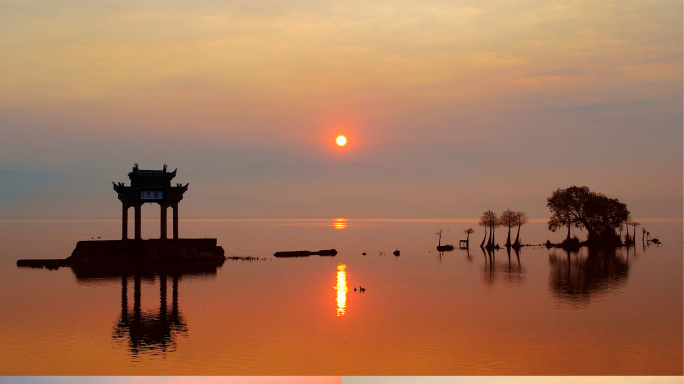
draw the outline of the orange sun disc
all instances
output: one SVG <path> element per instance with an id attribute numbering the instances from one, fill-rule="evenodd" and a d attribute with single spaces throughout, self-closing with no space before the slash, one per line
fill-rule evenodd
<path id="1" fill-rule="evenodd" d="M 347 140 L 345 136 L 341 135 L 337 137 L 335 141 L 338 146 L 345 146 L 347 142 Z"/>

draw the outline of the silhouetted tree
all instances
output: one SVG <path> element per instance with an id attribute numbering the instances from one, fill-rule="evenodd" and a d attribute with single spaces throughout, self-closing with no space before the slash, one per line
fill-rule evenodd
<path id="1" fill-rule="evenodd" d="M 481 248 L 483 248 L 486 240 L 487 238 L 487 230 L 489 227 L 488 219 L 486 216 L 486 211 L 481 217 L 479 222 L 478 225 L 483 227 L 485 231 L 483 239 L 480 245 Z"/>
<path id="2" fill-rule="evenodd" d="M 549 228 L 554 232 L 562 225 L 573 225 L 578 228 L 588 230 L 588 242 L 616 243 L 620 241 L 615 232 L 629 216 L 629 211 L 625 204 L 614 198 L 609 198 L 602 194 L 590 191 L 588 187 L 572 186 L 564 189 L 557 189 L 547 200 L 547 205 L 553 214 L 548 222 Z"/>
<path id="3" fill-rule="evenodd" d="M 635 243 L 636 239 L 636 227 L 641 224 L 640 223 L 632 220 L 630 217 L 626 222 L 626 224 L 633 227 L 633 235 L 630 242 Z M 629 236 L 629 232 L 627 230 L 628 234 Z"/>
<path id="4" fill-rule="evenodd" d="M 625 226 L 626 230 L 625 239 L 625 244 L 629 245 L 632 241 L 630 238 L 628 223 L 629 218 L 628 220 L 625 220 Z M 619 236 L 621 239 L 622 235 L 622 226 L 620 226 L 620 232 Z"/>
<path id="5" fill-rule="evenodd" d="M 619 238 L 622 238 L 622 226 L 620 226 L 619 231 Z"/>
<path id="6" fill-rule="evenodd" d="M 571 187 L 565 190 L 559 189 L 553 192 L 552 196 L 547 199 L 547 207 L 549 207 L 552 213 L 552 215 L 548 222 L 548 229 L 554 232 L 566 225 L 568 229 L 567 234 L 566 241 L 571 240 L 571 227 L 575 220 L 571 214 L 572 210 L 577 208 L 572 206 L 574 204 L 579 206 L 582 202 L 576 202 L 581 194 L 574 189 L 578 187 Z"/>
<path id="7" fill-rule="evenodd" d="M 632 221 L 631 217 L 627 217 L 624 221 L 625 227 L 625 234 L 626 232 L 625 239 L 625 244 L 629 245 L 630 244 L 634 242 L 634 239 L 630 235 L 629 230 L 629 226 Z M 620 233 L 622 233 L 622 227 L 620 227 Z"/>
<path id="8" fill-rule="evenodd" d="M 505 244 L 508 248 L 511 244 L 510 236 L 511 228 L 512 227 L 517 225 L 517 214 L 509 209 L 507 209 L 500 215 L 500 221 L 501 225 L 506 226 L 508 229 L 507 239 Z"/>
<path id="9" fill-rule="evenodd" d="M 483 213 L 480 219 L 479 225 L 489 229 L 490 233 L 489 238 L 487 242 L 487 248 L 491 248 L 494 247 L 495 241 L 494 235 L 494 231 L 495 227 L 500 225 L 500 221 L 496 214 L 492 210 L 488 210 Z M 484 244 L 484 239 L 481 245 L 482 247 Z"/>
<path id="10" fill-rule="evenodd" d="M 466 245 L 467 248 L 469 248 L 469 235 L 474 232 L 473 228 L 468 228 L 463 231 L 463 232 L 467 234 Z"/>
<path id="11" fill-rule="evenodd" d="M 498 245 L 496 244 L 495 237 L 495 228 L 502 225 L 501 219 L 494 214 L 494 219 L 490 228 L 492 236 L 490 247 L 493 248 Z"/>
<path id="12" fill-rule="evenodd" d="M 645 228 L 643 226 L 642 228 L 642 243 L 643 245 L 645 241 L 645 237 L 647 232 Z"/>
<path id="13" fill-rule="evenodd" d="M 516 237 L 514 244 L 514 246 L 519 247 L 520 245 L 520 230 L 521 226 L 527 223 L 528 219 L 527 215 L 522 211 L 518 211 L 517 213 L 516 211 L 516 223 L 518 227 L 518 229 Z"/>
<path id="14" fill-rule="evenodd" d="M 480 247 L 484 246 L 484 243 L 487 236 L 487 228 L 489 228 L 489 239 L 487 242 L 487 247 L 493 247 L 494 235 L 493 237 L 494 227 L 498 225 L 499 221 L 498 217 L 496 215 L 493 211 L 488 209 L 480 216 L 480 220 L 479 224 L 481 227 L 485 227 L 485 239 L 482 240 L 482 244 L 480 244 Z"/>

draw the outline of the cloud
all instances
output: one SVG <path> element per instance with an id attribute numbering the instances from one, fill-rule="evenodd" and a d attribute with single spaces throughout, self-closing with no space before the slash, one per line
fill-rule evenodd
<path id="1" fill-rule="evenodd" d="M 682 84 L 682 5 L 676 2 L 482 1 L 349 1 L 344 3 L 302 0 L 252 3 L 211 1 L 166 3 L 122 1 L 105 4 L 73 0 L 45 5 L 42 1 L 0 1 L 0 45 L 4 47 L 0 81 L 0 131 L 6 145 L 0 159 L 6 168 L 44 170 L 92 175 L 113 174 L 120 164 L 175 161 L 196 170 L 205 164 L 247 165 L 258 161 L 358 161 L 407 169 L 418 165 L 431 168 L 463 185 L 496 183 L 505 187 L 524 181 L 540 194 L 572 179 L 611 194 L 630 177 L 641 182 L 628 190 L 640 198 L 653 193 L 658 198 L 681 198 Z M 333 155 L 323 143 L 343 128 L 356 134 L 358 149 L 346 157 Z M 436 200 L 425 194 L 420 200 Z"/>
<path id="2" fill-rule="evenodd" d="M 538 383 L 561 384 L 587 383 L 592 384 L 596 383 L 617 384 L 638 384 L 642 383 L 657 384 L 672 384 L 680 382 L 682 378 L 674 377 L 612 377 L 608 376 L 592 377 L 554 377 L 550 376 L 542 377 L 535 377 L 528 376 L 524 377 L 345 377 L 341 380 L 343 384 L 447 384 L 497 384 Z"/>
<path id="3" fill-rule="evenodd" d="M 222 376 L 210 377 L 200 377 L 196 376 L 180 377 L 154 377 L 144 376 L 136 377 L 131 377 L 6 377 L 0 378 L 0 384 L 22 384 L 26 383 L 45 384 L 64 384 L 68 383 L 85 384 L 103 383 L 106 384 L 122 384 L 126 383 L 137 384 L 301 384 L 341 384 L 341 377 L 320 377 L 314 376 L 298 377 L 258 376 L 250 377 L 246 376 L 234 377 L 226 377 Z"/>

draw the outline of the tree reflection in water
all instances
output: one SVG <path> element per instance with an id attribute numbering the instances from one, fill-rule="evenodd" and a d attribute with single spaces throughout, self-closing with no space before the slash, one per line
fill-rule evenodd
<path id="1" fill-rule="evenodd" d="M 519 285 L 524 277 L 524 269 L 521 263 L 520 256 L 520 250 L 512 247 L 506 247 L 507 258 L 501 261 L 497 262 L 496 257 L 496 253 L 502 250 L 488 249 L 481 247 L 485 262 L 483 270 L 483 279 L 488 286 L 492 286 L 499 279 L 503 279 L 504 282 L 510 285 Z M 514 256 L 510 255 L 513 248 Z"/>
<path id="2" fill-rule="evenodd" d="M 611 249 L 595 249 L 586 247 L 577 252 L 573 252 L 566 250 L 554 250 L 549 254 L 550 270 L 550 289 L 555 297 L 572 305 L 580 307 L 587 305 L 600 296 L 611 293 L 626 283 L 629 270 L 629 254 L 623 257 L 623 248 Z"/>

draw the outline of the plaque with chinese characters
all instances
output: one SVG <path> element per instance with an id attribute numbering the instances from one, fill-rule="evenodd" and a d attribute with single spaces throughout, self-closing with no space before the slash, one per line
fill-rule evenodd
<path id="1" fill-rule="evenodd" d="M 144 200 L 156 200 L 163 199 L 163 191 L 141 191 L 141 199 Z"/>

